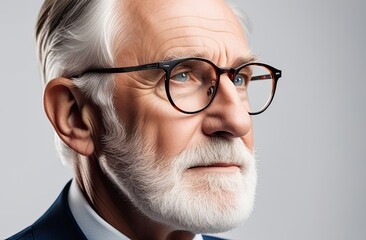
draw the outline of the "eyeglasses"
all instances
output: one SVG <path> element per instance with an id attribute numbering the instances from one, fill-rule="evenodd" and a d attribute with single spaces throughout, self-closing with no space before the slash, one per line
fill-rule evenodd
<path id="1" fill-rule="evenodd" d="M 88 73 L 123 73 L 146 70 L 161 69 L 165 71 L 165 89 L 167 98 L 173 107 L 179 111 L 188 114 L 193 114 L 204 110 L 210 105 L 219 89 L 220 77 L 223 74 L 227 74 L 229 78 L 234 85 L 241 100 L 250 115 L 260 114 L 268 108 L 272 101 L 275 94 L 278 79 L 281 77 L 281 71 L 273 67 L 266 64 L 253 62 L 242 65 L 236 68 L 220 68 L 210 61 L 202 58 L 185 58 L 183 59 L 177 59 L 170 61 L 166 61 L 129 67 L 115 68 L 91 69 L 85 71 L 82 75 Z"/>

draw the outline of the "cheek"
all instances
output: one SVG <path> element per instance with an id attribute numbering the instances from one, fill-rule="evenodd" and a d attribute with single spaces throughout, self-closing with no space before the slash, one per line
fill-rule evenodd
<path id="1" fill-rule="evenodd" d="M 138 90 L 125 87 L 115 91 L 115 104 L 117 113 L 120 120 L 125 126 L 127 131 L 136 130 L 140 133 L 147 143 L 155 149 L 159 155 L 163 155 L 168 158 L 175 156 L 194 142 L 199 142 L 199 128 L 201 119 L 197 116 L 183 114 L 174 109 L 168 101 L 163 100 L 151 91 L 143 90 Z"/>
<path id="2" fill-rule="evenodd" d="M 165 158 L 170 158 L 175 156 L 188 147 L 192 146 L 193 142 L 199 142 L 199 121 L 192 117 L 181 116 L 177 117 L 178 114 L 159 114 L 156 112 L 148 114 L 143 117 L 148 120 L 138 127 L 141 132 L 146 140 L 155 147 L 158 154 L 162 154 Z M 176 110 L 171 107 L 173 111 L 177 111 Z"/>

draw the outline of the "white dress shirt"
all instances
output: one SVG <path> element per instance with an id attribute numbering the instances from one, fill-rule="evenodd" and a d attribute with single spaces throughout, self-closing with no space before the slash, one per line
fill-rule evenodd
<path id="1" fill-rule="evenodd" d="M 69 192 L 68 197 L 68 201 L 72 214 L 81 230 L 88 240 L 99 240 L 103 239 L 114 240 L 128 240 L 129 238 L 117 230 L 108 223 L 97 214 L 92 208 L 84 197 L 76 181 L 77 180 L 73 180 Z M 193 240 L 203 240 L 202 235 L 196 235 Z"/>

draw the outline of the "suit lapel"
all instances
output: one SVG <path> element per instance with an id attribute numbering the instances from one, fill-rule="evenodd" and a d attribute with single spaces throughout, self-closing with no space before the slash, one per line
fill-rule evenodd
<path id="1" fill-rule="evenodd" d="M 53 204 L 41 218 L 36 221 L 33 225 L 33 235 L 35 240 L 44 240 L 48 239 L 59 240 L 87 240 L 86 238 L 78 226 L 70 210 L 68 202 L 68 194 L 71 182 L 71 180 L 64 188 L 60 195 Z"/>

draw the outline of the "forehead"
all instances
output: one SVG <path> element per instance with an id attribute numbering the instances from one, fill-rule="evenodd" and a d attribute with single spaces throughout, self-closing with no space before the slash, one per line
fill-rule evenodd
<path id="1" fill-rule="evenodd" d="M 244 32 L 237 18 L 223 0 L 185 0 L 163 1 L 158 0 L 152 1 L 133 1 L 129 8 L 130 18 L 129 22 L 133 32 L 131 40 L 131 45 L 126 48 L 130 49 L 134 49 L 139 64 L 162 60 L 174 57 L 201 56 L 217 62 L 221 61 L 223 62 L 227 61 L 231 58 L 241 57 L 249 52 Z"/>

